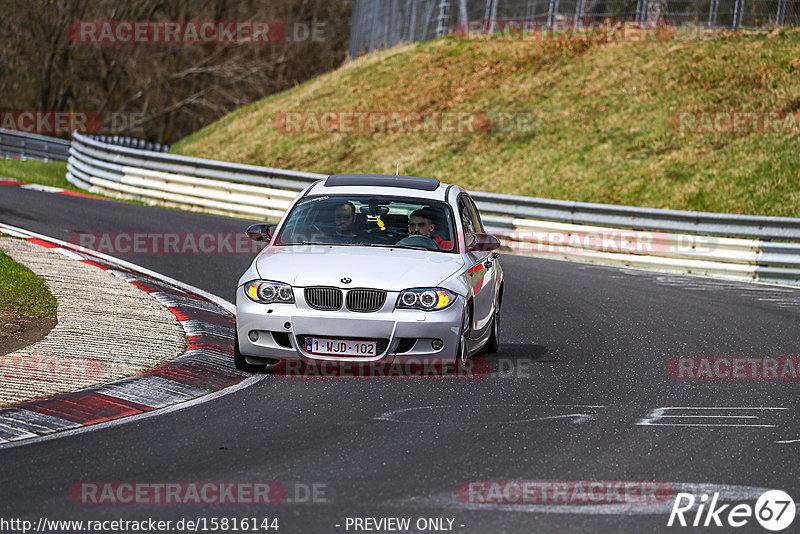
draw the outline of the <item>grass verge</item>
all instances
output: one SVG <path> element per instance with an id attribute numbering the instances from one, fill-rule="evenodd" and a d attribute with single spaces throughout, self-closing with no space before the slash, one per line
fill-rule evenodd
<path id="1" fill-rule="evenodd" d="M 53 161 L 47 162 L 34 160 L 0 159 L 0 177 L 13 179 L 23 182 L 51 186 L 76 191 L 80 190 L 68 182 L 65 177 L 67 168 L 66 162 L 60 161 Z"/>
<path id="2" fill-rule="evenodd" d="M 25 266 L 16 262 L 0 250 L 0 310 L 26 316 L 56 318 L 57 301 L 41 279 Z"/>

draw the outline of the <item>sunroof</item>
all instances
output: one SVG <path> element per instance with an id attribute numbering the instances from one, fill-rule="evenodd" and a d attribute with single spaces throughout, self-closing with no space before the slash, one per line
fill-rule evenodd
<path id="1" fill-rule="evenodd" d="M 436 179 L 420 177 L 385 175 L 353 174 L 347 175 L 333 175 L 328 177 L 325 183 L 326 187 L 349 186 L 359 186 L 392 187 L 405 188 L 428 191 L 434 191 L 439 187 L 440 181 Z"/>

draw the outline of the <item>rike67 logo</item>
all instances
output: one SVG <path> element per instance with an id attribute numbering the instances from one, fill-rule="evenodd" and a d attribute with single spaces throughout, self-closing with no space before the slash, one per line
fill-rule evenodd
<path id="1" fill-rule="evenodd" d="M 779 490 L 769 490 L 762 494 L 756 502 L 755 507 L 742 503 L 733 505 L 729 504 L 719 505 L 720 492 L 715 492 L 709 501 L 709 495 L 703 493 L 698 500 L 692 493 L 677 493 L 667 525 L 672 526 L 691 527 L 727 526 L 737 528 L 747 525 L 754 517 L 763 528 L 775 532 L 784 530 L 792 524 L 796 514 L 796 506 L 794 501 L 786 492 Z"/>

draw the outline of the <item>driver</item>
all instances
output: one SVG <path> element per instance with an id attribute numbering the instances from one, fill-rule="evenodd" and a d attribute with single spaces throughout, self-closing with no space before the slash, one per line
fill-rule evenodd
<path id="1" fill-rule="evenodd" d="M 353 228 L 355 219 L 355 207 L 353 203 L 349 202 L 346 202 L 336 205 L 334 212 L 334 224 L 336 229 L 335 234 L 337 237 L 344 238 L 347 240 L 359 238 L 360 237 Z"/>
<path id="2" fill-rule="evenodd" d="M 421 235 L 434 240 L 441 250 L 451 250 L 452 246 L 451 241 L 445 240 L 438 235 L 433 233 L 435 226 L 433 222 L 433 215 L 428 211 L 423 208 L 410 213 L 408 225 L 410 235 Z"/>

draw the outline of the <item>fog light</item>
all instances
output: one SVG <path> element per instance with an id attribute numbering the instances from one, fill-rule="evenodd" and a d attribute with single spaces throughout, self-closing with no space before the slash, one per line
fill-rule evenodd
<path id="1" fill-rule="evenodd" d="M 437 351 L 443 348 L 443 341 L 439 339 L 434 339 L 432 342 L 432 348 Z"/>
<path id="2" fill-rule="evenodd" d="M 258 332 L 253 330 L 248 333 L 248 338 L 253 342 L 254 342 L 258 341 L 259 337 L 259 333 Z"/>

